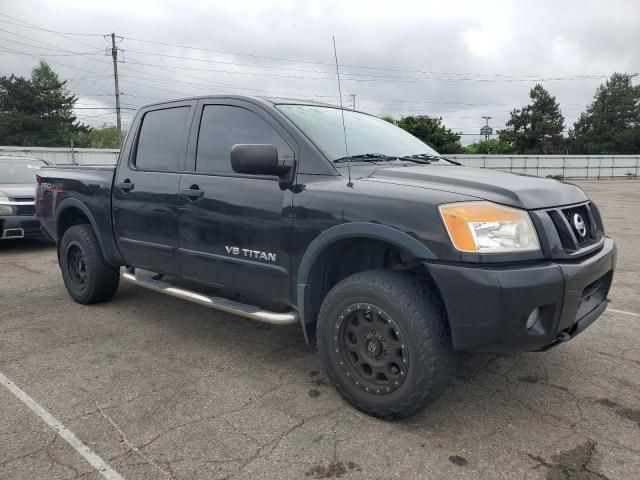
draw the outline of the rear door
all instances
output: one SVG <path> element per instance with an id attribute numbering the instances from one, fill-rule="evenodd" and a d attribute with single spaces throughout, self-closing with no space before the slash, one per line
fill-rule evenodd
<path id="1" fill-rule="evenodd" d="M 176 257 L 180 173 L 184 166 L 189 125 L 191 121 L 196 101 L 173 103 L 147 109 L 141 113 L 136 135 L 126 147 L 117 169 L 114 183 L 112 201 L 114 228 L 118 246 L 127 264 L 166 274 L 177 274 L 179 269 Z"/>
<path id="2" fill-rule="evenodd" d="M 190 139 L 187 166 L 180 183 L 181 195 L 179 205 L 179 254 L 182 273 L 184 277 L 233 291 L 288 304 L 290 300 L 289 274 L 291 265 L 290 257 L 291 207 L 293 195 L 288 185 L 282 185 L 277 177 L 239 174 L 231 170 L 230 149 L 234 144 L 274 144 L 281 158 L 297 156 L 297 147 L 284 128 L 262 108 L 246 101 L 216 99 L 199 103 Z"/>

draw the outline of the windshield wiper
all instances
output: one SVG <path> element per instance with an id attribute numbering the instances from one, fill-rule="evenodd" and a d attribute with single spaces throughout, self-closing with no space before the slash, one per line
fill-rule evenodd
<path id="1" fill-rule="evenodd" d="M 457 165 L 461 165 L 459 163 L 436 154 L 423 153 L 404 156 L 392 156 L 379 153 L 367 153 L 350 156 L 340 157 L 332 162 L 336 163 L 345 163 L 351 161 L 371 162 L 382 161 L 390 161 L 388 162 L 399 160 L 404 161 L 408 161 L 421 164 L 431 164 L 439 161 L 443 161 Z"/>
<path id="2" fill-rule="evenodd" d="M 371 162 L 383 160 L 384 161 L 391 161 L 396 159 L 397 157 L 387 155 L 379 153 L 367 153 L 363 154 L 342 157 L 337 159 L 332 162 L 336 163 L 340 163 L 352 161 L 369 161 Z"/>
<path id="3" fill-rule="evenodd" d="M 457 165 L 462 165 L 457 162 L 436 154 L 420 153 L 421 154 L 416 154 L 400 157 L 401 160 L 415 161 L 416 163 L 420 163 L 429 164 L 440 161 L 445 161 Z"/>

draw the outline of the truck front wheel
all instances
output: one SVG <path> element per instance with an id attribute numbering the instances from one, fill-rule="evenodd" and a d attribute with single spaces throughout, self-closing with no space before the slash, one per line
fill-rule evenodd
<path id="1" fill-rule="evenodd" d="M 455 358 L 445 312 L 439 297 L 430 287 L 411 274 L 384 270 L 373 270 L 354 274 L 344 279 L 331 289 L 324 300 L 319 313 L 317 335 L 319 348 L 329 377 L 343 397 L 361 411 L 379 418 L 390 420 L 411 416 L 438 397 L 449 383 L 455 369 Z"/>
<path id="2" fill-rule="evenodd" d="M 91 227 L 85 224 L 72 226 L 64 232 L 60 245 L 59 255 L 62 274 L 65 286 L 70 296 L 77 302 L 83 304 L 89 304 L 107 301 L 116 293 L 119 283 L 119 268 L 108 264 L 103 257 L 98 241 Z"/>

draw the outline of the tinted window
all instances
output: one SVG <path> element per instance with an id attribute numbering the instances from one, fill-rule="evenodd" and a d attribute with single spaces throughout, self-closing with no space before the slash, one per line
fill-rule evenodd
<path id="1" fill-rule="evenodd" d="M 176 171 L 180 169 L 180 162 L 183 156 L 185 148 L 184 131 L 187 118 L 189 111 L 189 107 L 178 107 L 148 112 L 144 116 L 139 137 L 135 163 L 137 168 L 144 170 L 169 171 Z"/>
<path id="2" fill-rule="evenodd" d="M 199 132 L 196 159 L 196 170 L 201 172 L 216 173 L 228 173 L 233 172 L 230 161 L 230 151 L 232 146 L 236 144 L 272 144 L 276 146 L 281 157 L 286 152 L 290 152 L 290 148 L 276 131 L 261 117 L 249 110 L 239 107 L 216 105 L 209 105 L 204 107 Z"/>

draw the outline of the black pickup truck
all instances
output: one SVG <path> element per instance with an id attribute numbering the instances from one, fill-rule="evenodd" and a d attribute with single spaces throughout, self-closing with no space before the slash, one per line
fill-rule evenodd
<path id="1" fill-rule="evenodd" d="M 122 280 L 216 309 L 273 324 L 299 323 L 308 343 L 317 343 L 329 376 L 343 396 L 360 410 L 384 419 L 406 418 L 433 400 L 444 390 L 454 370 L 456 350 L 540 351 L 569 340 L 590 325 L 605 310 L 616 259 L 616 246 L 605 234 L 599 211 L 579 187 L 553 180 L 489 170 L 464 167 L 447 160 L 412 135 L 373 115 L 310 102 L 235 96 L 211 96 L 149 105 L 137 112 L 115 167 L 47 167 L 38 172 L 37 215 L 43 226 L 57 242 L 59 262 L 67 291 L 75 301 L 85 304 L 109 300 Z"/>

